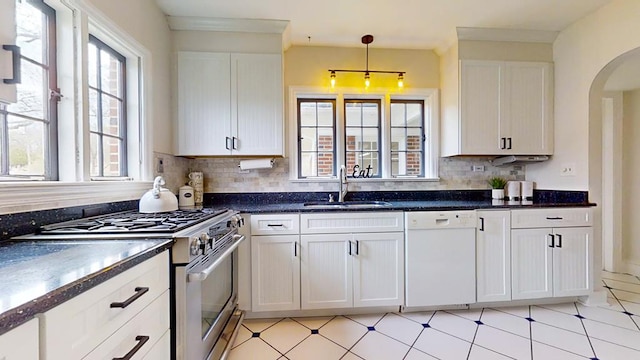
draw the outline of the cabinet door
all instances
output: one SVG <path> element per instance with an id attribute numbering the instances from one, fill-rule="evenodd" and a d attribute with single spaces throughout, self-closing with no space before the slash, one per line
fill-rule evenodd
<path id="1" fill-rule="evenodd" d="M 476 245 L 477 251 L 476 255 L 477 277 L 477 302 L 505 301 L 511 300 L 511 245 L 510 222 L 510 211 L 477 211 L 478 224 L 476 234 Z"/>
<path id="2" fill-rule="evenodd" d="M 192 156 L 203 155 L 229 155 L 231 146 L 231 92 L 230 53 L 178 52 L 178 124 L 177 151 L 176 155 Z"/>
<path id="3" fill-rule="evenodd" d="M 0 45 L 16 45 L 15 13 L 15 0 L 0 0 L 0 24 Z M 4 50 L 0 47 L 0 102 L 9 103 L 14 103 L 17 101 L 16 96 L 16 84 L 5 84 L 1 79 L 10 79 L 14 77 L 13 68 L 12 53 L 8 51 Z"/>
<path id="4" fill-rule="evenodd" d="M 372 233 L 370 234 L 353 234 L 353 247 L 352 251 L 353 261 L 353 287 L 354 307 L 385 306 L 402 305 L 404 301 L 404 288 L 403 284 L 404 274 L 404 250 L 403 233 Z"/>
<path id="5" fill-rule="evenodd" d="M 592 249 L 593 229 L 590 227 L 578 227 L 574 228 L 560 228 L 554 229 L 555 241 L 554 240 L 553 267 L 553 288 L 555 297 L 587 295 L 591 290 L 593 279 L 592 280 L 593 258 Z"/>
<path id="6" fill-rule="evenodd" d="M 541 229 L 517 229 L 511 231 L 512 271 L 512 300 L 553 297 L 553 292 L 552 282 L 553 280 L 553 267 L 552 258 L 554 253 L 551 238 L 552 233 L 551 229 L 539 228 Z"/>
<path id="7" fill-rule="evenodd" d="M 232 84 L 232 118 L 237 120 L 233 125 L 232 133 L 234 138 L 233 155 L 283 155 L 283 96 L 282 73 L 282 56 L 278 54 L 231 54 L 232 65 L 231 72 L 236 76 Z"/>
<path id="8" fill-rule="evenodd" d="M 5 360 L 39 360 L 39 350 L 38 319 L 33 319 L 0 336 L 0 359 Z"/>
<path id="9" fill-rule="evenodd" d="M 461 153 L 467 155 L 480 155 L 499 154 L 503 152 L 498 134 L 499 126 L 501 121 L 500 110 L 501 79 L 502 75 L 501 62 L 481 61 L 461 61 L 460 87 L 460 112 L 461 126 L 460 131 Z"/>
<path id="10" fill-rule="evenodd" d="M 518 154 L 552 154 L 552 98 L 551 64 L 547 63 L 517 62 L 505 62 L 503 102 L 501 102 L 500 131 L 499 138 L 508 138 L 507 145 L 511 146 L 507 153 Z"/>
<path id="11" fill-rule="evenodd" d="M 251 236 L 252 270 L 252 311 L 263 311 L 296 310 L 300 309 L 300 272 L 299 249 L 299 235 L 275 235 L 271 236 Z"/>
<path id="12" fill-rule="evenodd" d="M 352 307 L 353 303 L 352 276 L 352 256 L 348 254 L 355 250 L 350 241 L 353 237 L 349 234 L 322 234 L 318 235 L 301 235 L 301 301 L 303 310 L 312 309 L 341 308 Z"/>

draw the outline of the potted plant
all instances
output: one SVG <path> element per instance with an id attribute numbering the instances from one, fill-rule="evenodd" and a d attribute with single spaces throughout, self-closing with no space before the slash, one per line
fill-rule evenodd
<path id="1" fill-rule="evenodd" d="M 492 189 L 492 199 L 503 200 L 505 196 L 504 192 L 504 188 L 507 182 L 504 178 L 500 177 L 493 177 L 488 180 L 488 182 Z"/>

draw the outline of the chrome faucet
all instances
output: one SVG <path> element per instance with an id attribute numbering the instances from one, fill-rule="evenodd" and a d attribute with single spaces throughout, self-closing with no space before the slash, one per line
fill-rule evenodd
<path id="1" fill-rule="evenodd" d="M 339 202 L 344 202 L 345 200 L 345 196 L 347 195 L 348 191 L 348 185 L 346 173 L 346 169 L 344 165 L 341 165 L 339 173 Z"/>

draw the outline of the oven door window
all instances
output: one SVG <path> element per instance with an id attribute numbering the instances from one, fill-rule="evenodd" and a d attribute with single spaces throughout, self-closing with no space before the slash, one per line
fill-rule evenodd
<path id="1" fill-rule="evenodd" d="M 233 286 L 233 256 L 228 256 L 201 284 L 202 337 L 205 338 L 212 329 L 217 328 L 222 325 L 217 323 L 226 319 L 223 313 L 227 304 L 231 301 L 234 289 Z"/>

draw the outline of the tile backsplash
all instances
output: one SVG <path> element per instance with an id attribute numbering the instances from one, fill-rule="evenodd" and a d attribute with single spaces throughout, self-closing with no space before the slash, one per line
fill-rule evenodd
<path id="1" fill-rule="evenodd" d="M 187 182 L 187 175 L 189 171 L 203 171 L 205 178 L 205 193 L 280 192 L 335 191 L 337 187 L 336 180 L 320 181 L 290 181 L 289 176 L 289 158 L 276 158 L 274 168 L 268 169 L 251 170 L 242 172 L 238 166 L 240 158 L 204 158 L 192 159 L 177 157 L 167 154 L 156 153 L 155 156 L 163 159 L 164 172 L 160 174 L 165 178 L 168 188 L 177 193 L 178 188 Z M 453 158 L 439 158 L 439 171 L 440 179 L 436 181 L 395 181 L 374 180 L 350 181 L 350 191 L 420 190 L 488 189 L 487 179 L 493 176 L 501 176 L 511 180 L 525 180 L 525 167 L 517 165 L 504 167 L 494 167 L 490 162 L 491 157 L 457 157 Z M 474 167 L 484 167 L 484 171 L 473 171 Z"/>

